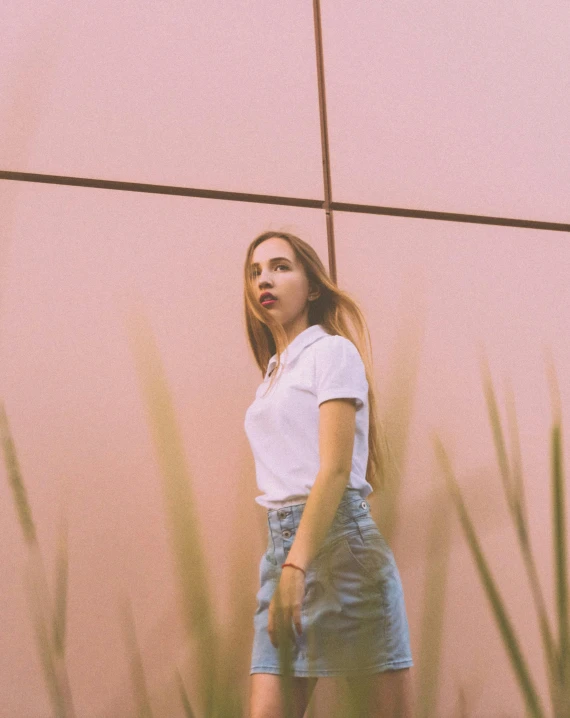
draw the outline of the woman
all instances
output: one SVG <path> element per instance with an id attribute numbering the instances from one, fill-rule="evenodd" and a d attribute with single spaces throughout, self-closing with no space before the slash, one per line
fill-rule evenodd
<path id="1" fill-rule="evenodd" d="M 366 698 L 365 716 L 411 718 L 410 669 L 413 665 L 402 586 L 392 552 L 372 519 L 366 499 L 384 474 L 370 359 L 362 356 L 368 331 L 361 312 L 353 298 L 332 284 L 321 261 L 311 246 L 288 232 L 269 232 L 256 236 L 247 250 L 245 266 L 245 316 L 250 345 L 264 378 L 245 416 L 244 426 L 254 456 L 258 489 L 264 493 L 255 500 L 267 510 L 269 532 L 267 549 L 261 560 L 251 667 L 250 718 L 277 718 L 286 714 L 280 676 L 288 674 L 294 716 L 302 717 L 319 676 L 344 676 L 355 695 Z M 353 321 L 358 339 L 353 343 L 346 319 Z"/>

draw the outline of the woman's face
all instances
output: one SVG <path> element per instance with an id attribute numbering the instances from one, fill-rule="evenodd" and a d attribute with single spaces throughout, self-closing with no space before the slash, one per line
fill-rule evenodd
<path id="1" fill-rule="evenodd" d="M 287 241 L 281 238 L 273 237 L 264 241 L 255 248 L 250 269 L 255 293 L 258 301 L 264 292 L 269 292 L 277 299 L 273 303 L 267 304 L 263 307 L 266 311 L 271 312 L 276 320 L 282 325 L 289 335 L 295 335 L 304 329 L 308 327 L 308 307 L 309 283 L 302 264 L 296 259 L 293 248 Z"/>

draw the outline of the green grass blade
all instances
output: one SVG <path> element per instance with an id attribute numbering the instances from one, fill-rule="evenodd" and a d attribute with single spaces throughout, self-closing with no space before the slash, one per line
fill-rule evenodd
<path id="1" fill-rule="evenodd" d="M 513 455 L 512 469 L 507 455 L 499 413 L 491 376 L 486 360 L 482 358 L 481 365 L 484 388 L 500 471 L 510 514 L 513 522 L 532 594 L 541 634 L 551 697 L 552 701 L 556 700 L 558 673 L 556 648 L 536 567 L 530 544 L 526 511 L 517 425 L 514 396 L 508 385 L 507 390 L 507 408 Z"/>
<path id="2" fill-rule="evenodd" d="M 532 718 L 544 718 L 544 714 L 539 697 L 533 683 L 510 620 L 482 551 L 472 523 L 466 508 L 458 485 L 454 476 L 445 450 L 438 437 L 434 437 L 434 445 L 437 457 L 442 468 L 447 485 L 458 512 L 460 521 L 479 574 L 481 582 L 492 607 L 493 613 L 518 682 L 528 711 Z"/>
<path id="3" fill-rule="evenodd" d="M 195 718 L 195 714 L 192 710 L 189 698 L 183 681 L 179 671 L 177 670 L 176 674 L 179 691 L 180 696 L 184 711 L 185 718 Z"/>
<path id="4" fill-rule="evenodd" d="M 527 522 L 527 516 L 522 467 L 522 460 L 514 395 L 510 382 L 506 380 L 506 398 L 507 416 L 510 438 L 512 458 L 512 464 L 513 490 L 517 505 L 522 518 L 522 523 L 526 530 Z M 526 537 L 529 533 L 525 531 Z"/>
<path id="5" fill-rule="evenodd" d="M 387 431 L 383 448 L 385 455 L 386 485 L 378 492 L 377 501 L 371 501 L 372 515 L 388 544 L 392 544 L 399 519 L 402 473 L 405 466 L 411 422 L 417 388 L 417 380 L 420 364 L 422 336 L 425 330 L 426 305 L 424 301 L 424 289 L 416 281 L 408 296 L 403 298 L 401 327 L 396 336 L 396 342 L 390 364 L 389 376 L 387 377 L 383 417 Z"/>
<path id="6" fill-rule="evenodd" d="M 220 718 L 239 715 L 244 699 L 241 688 L 249 677 L 249 666 L 251 659 L 251 640 L 253 636 L 253 617 L 256 605 L 256 596 L 258 576 L 258 561 L 252 560 L 254 556 L 260 556 L 260 550 L 266 546 L 268 529 L 266 514 L 262 526 L 262 541 L 258 540 L 256 533 L 250 533 L 251 529 L 244 531 L 244 526 L 250 526 L 252 519 L 252 507 L 256 505 L 254 500 L 257 492 L 253 478 L 244 464 L 240 464 L 236 469 L 238 479 L 236 496 L 232 503 L 231 517 L 232 521 L 231 537 L 240 536 L 240 541 L 230 541 L 228 562 L 232 569 L 229 578 L 228 601 L 228 614 L 230 618 L 223 637 L 225 650 L 220 651 L 219 665 L 220 685 L 217 694 L 224 697 Z M 256 515 L 263 519 L 265 512 L 256 509 Z"/>
<path id="7" fill-rule="evenodd" d="M 55 593 L 55 603 L 53 623 L 53 636 L 54 650 L 58 656 L 63 657 L 65 653 L 66 623 L 66 616 L 69 566 L 68 565 L 68 529 L 66 517 L 62 516 L 60 522 L 57 545 L 56 560 Z"/>
<path id="8" fill-rule="evenodd" d="M 546 604 L 540 584 L 535 562 L 531 547 L 522 474 L 522 463 L 515 406 L 514 395 L 509 385 L 507 389 L 507 411 L 513 457 L 512 466 L 514 493 L 514 521 L 522 557 L 527 573 L 539 624 L 545 657 L 549 689 L 552 705 L 556 705 L 558 690 L 558 667 L 557 650 L 546 608 Z"/>
<path id="9" fill-rule="evenodd" d="M 427 570 L 421 630 L 417 680 L 416 718 L 435 718 L 436 714 L 439 683 L 439 672 L 443 632 L 446 586 L 448 574 L 451 543 L 450 538 L 450 526 L 451 512 L 449 508 L 449 496 L 441 491 L 435 491 L 433 497 L 427 545 Z"/>
<path id="10" fill-rule="evenodd" d="M 74 714 L 73 701 L 63 654 L 58 652 L 55 645 L 53 632 L 54 614 L 51 603 L 51 598 L 36 531 L 24 481 L 19 466 L 15 444 L 11 435 L 8 419 L 2 402 L 0 402 L 0 437 L 10 485 L 12 489 L 17 516 L 22 530 L 28 553 L 28 562 L 26 574 L 28 599 L 41 663 L 48 694 L 57 718 L 73 718 Z"/>
<path id="11" fill-rule="evenodd" d="M 276 623 L 275 629 L 277 634 L 280 671 L 281 676 L 280 681 L 281 693 L 283 705 L 283 714 L 284 718 L 294 718 L 293 689 L 292 681 L 293 669 L 293 645 L 284 621 L 278 619 L 282 614 L 282 605 L 280 601 L 280 595 L 276 588 L 274 595 Z"/>
<path id="12" fill-rule="evenodd" d="M 171 541 L 177 573 L 182 614 L 190 641 L 196 645 L 199 658 L 197 663 L 199 688 L 203 713 L 208 716 L 213 716 L 217 668 L 218 640 L 213 614 L 213 603 L 208 586 L 208 577 L 199 529 L 199 517 L 191 488 L 191 477 L 187 469 L 181 436 L 176 419 L 173 403 L 156 343 L 151 329 L 143 313 L 133 311 L 128 326 L 142 392 L 148 411 L 152 434 L 161 471 L 163 492 Z"/>
<path id="13" fill-rule="evenodd" d="M 71 690 L 64 658 L 55 651 L 53 640 L 53 614 L 45 572 L 38 544 L 29 546 L 26 573 L 26 584 L 28 600 L 46 685 L 55 712 L 58 717 L 71 718 L 75 716 Z"/>
<path id="14" fill-rule="evenodd" d="M 562 414 L 560 393 L 552 353 L 548 347 L 546 351 L 547 375 L 551 396 L 553 419 L 553 427 L 551 433 L 551 482 L 553 537 L 556 603 L 558 623 L 559 648 L 558 657 L 558 693 L 555 705 L 555 718 L 565 718 L 570 715 L 570 663 L 568 613 L 568 589 L 565 505 L 562 447 Z"/>
<path id="15" fill-rule="evenodd" d="M 506 448 L 496 399 L 489 368 L 486 358 L 483 355 L 480 361 L 481 372 L 483 376 L 483 384 L 485 397 L 490 418 L 494 442 L 499 465 L 501 478 L 506 498 L 511 514 L 513 513 L 515 498 L 514 491 Z"/>
<path id="16" fill-rule="evenodd" d="M 526 568 L 537 613 L 542 641 L 545 654 L 548 682 L 552 705 L 557 704 L 558 686 L 559 680 L 557 650 L 547 614 L 544 600 L 540 586 L 536 565 L 531 551 L 529 543 L 521 544 L 522 557 Z"/>
<path id="17" fill-rule="evenodd" d="M 554 555 L 556 571 L 556 589 L 560 655 L 560 678 L 562 683 L 566 681 L 570 652 L 568 613 L 568 588 L 565 511 L 564 483 L 562 459 L 561 434 L 561 425 L 555 425 L 552 430 L 552 483 Z"/>
<path id="18" fill-rule="evenodd" d="M 386 483 L 379 492 L 378 501 L 371 503 L 373 517 L 380 529 L 383 536 L 390 542 L 394 536 L 398 522 L 399 508 L 399 500 L 401 492 L 401 480 L 399 472 L 393 468 L 396 466 L 394 458 L 390 461 L 386 460 L 388 479 Z"/>
<path id="19" fill-rule="evenodd" d="M 145 677 L 142 659 L 136 633 L 136 629 L 130 601 L 125 598 L 121 601 L 120 610 L 121 621 L 129 665 L 132 686 L 136 707 L 136 712 L 137 718 L 153 718 L 152 710 Z"/>
<path id="20" fill-rule="evenodd" d="M 27 544 L 36 544 L 37 540 L 36 529 L 34 524 L 25 486 L 22 477 L 13 440 L 10 432 L 9 425 L 3 402 L 0 402 L 0 434 L 7 473 L 13 496 L 19 522 Z"/>
<path id="21" fill-rule="evenodd" d="M 36 606 L 31 606 L 31 612 L 37 648 L 44 676 L 44 679 L 52 709 L 56 718 L 67 718 L 65 703 L 59 684 L 52 646 L 47 628 L 42 619 L 41 615 Z"/>

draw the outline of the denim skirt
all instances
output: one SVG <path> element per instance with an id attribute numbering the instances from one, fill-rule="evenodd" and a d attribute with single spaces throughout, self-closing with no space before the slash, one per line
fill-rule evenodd
<path id="1" fill-rule="evenodd" d="M 371 515 L 369 505 L 356 490 L 346 488 L 327 537 L 307 570 L 304 597 L 301 610 L 301 635 L 294 630 L 295 642 L 288 650 L 289 659 L 287 673 L 300 677 L 347 676 L 374 673 L 413 666 L 402 584 L 393 554 Z M 305 505 L 302 503 L 268 511 L 268 546 L 261 559 L 259 570 L 260 585 L 254 617 L 254 636 L 250 674 L 259 673 L 281 674 L 279 650 L 272 645 L 268 632 L 268 609 L 296 533 Z"/>

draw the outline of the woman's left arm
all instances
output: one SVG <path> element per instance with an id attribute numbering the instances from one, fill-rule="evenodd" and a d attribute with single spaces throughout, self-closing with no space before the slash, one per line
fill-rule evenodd
<path id="1" fill-rule="evenodd" d="M 355 435 L 356 409 L 353 399 L 334 399 L 323 402 L 319 409 L 319 445 L 320 467 L 305 506 L 295 539 L 289 552 L 287 560 L 306 570 L 322 545 L 331 525 L 350 476 Z"/>
<path id="2" fill-rule="evenodd" d="M 353 399 L 340 398 L 324 401 L 319 408 L 319 447 L 320 467 L 306 503 L 287 561 L 306 570 L 325 540 L 350 477 L 356 425 L 356 407 Z M 285 630 L 291 631 L 292 621 L 298 633 L 301 633 L 301 607 L 305 586 L 303 573 L 292 567 L 284 567 L 274 599 L 280 601 Z M 268 631 L 272 642 L 276 647 L 278 643 L 275 610 L 275 600 L 271 601 Z"/>

